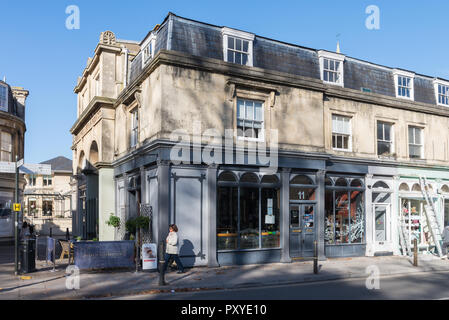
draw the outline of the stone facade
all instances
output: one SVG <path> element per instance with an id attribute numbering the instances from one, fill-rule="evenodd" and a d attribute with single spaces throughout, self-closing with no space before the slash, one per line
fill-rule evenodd
<path id="1" fill-rule="evenodd" d="M 51 175 L 47 176 L 39 174 L 33 175 L 24 175 L 27 182 L 25 187 L 24 194 L 23 208 L 24 220 L 34 225 L 37 233 L 41 236 L 47 236 L 51 234 L 55 236 L 65 236 L 68 229 L 71 235 L 72 227 L 72 214 L 76 209 L 76 199 L 72 199 L 73 194 L 71 185 L 72 179 L 72 161 L 64 157 L 58 157 L 41 163 L 52 166 Z"/>
<path id="2" fill-rule="evenodd" d="M 13 162 L 24 157 L 24 142 L 26 129 L 25 120 L 25 107 L 26 99 L 29 94 L 28 90 L 18 87 L 12 87 L 0 80 L 0 162 Z M 14 203 L 15 183 L 15 173 L 0 173 L 0 240 L 5 239 L 11 239 L 14 234 L 12 207 L 12 203 Z M 19 183 L 19 202 L 22 198 L 22 191 L 26 180 L 20 174 Z"/>
<path id="3" fill-rule="evenodd" d="M 419 188 L 420 177 L 426 177 L 432 187 L 431 197 L 441 224 L 448 222 L 449 176 L 447 172 L 449 108 L 438 102 L 437 80 L 447 84 L 445 80 L 378 65 L 342 55 L 283 43 L 237 30 L 210 25 L 169 14 L 162 24 L 156 27 L 139 44 L 118 40 L 113 45 L 100 42 L 77 86 L 79 116 L 71 131 L 74 136 L 73 170 L 82 182 L 77 192 L 86 192 L 87 209 L 76 218 L 81 221 L 91 213 L 98 214 L 98 225 L 79 227 L 98 234 L 103 241 L 125 237 L 124 220 L 142 213 L 142 205 L 150 206 L 153 214 L 152 241 L 163 241 L 169 223 L 178 223 L 182 240 L 181 254 L 190 265 L 208 265 L 278 261 L 286 262 L 313 255 L 313 241 L 317 241 L 320 258 L 330 257 L 401 253 L 398 243 L 398 222 L 407 210 L 420 229 L 408 226 L 409 237 L 417 236 L 424 251 L 430 247 L 423 223 L 424 194 Z M 266 167 L 259 157 L 254 163 L 247 154 L 239 161 L 242 151 L 234 146 L 242 143 L 251 151 L 251 142 L 275 143 L 272 131 L 277 131 L 277 170 L 268 176 L 261 169 Z M 231 135 L 233 146 L 222 148 L 227 129 L 237 130 L 242 120 L 240 111 L 256 107 L 255 102 L 262 105 L 260 113 L 244 120 L 255 127 L 256 120 L 263 124 L 254 140 Z M 197 141 L 200 149 L 231 150 L 231 156 L 214 154 L 215 164 L 195 157 L 195 148 L 188 147 L 173 159 L 173 147 L 177 148 L 180 136 L 188 137 L 187 141 Z M 412 98 L 397 97 L 397 72 L 412 78 Z M 338 82 L 323 81 L 323 58 L 341 63 L 327 73 L 338 75 Z M 116 231 L 105 223 L 111 213 L 121 217 L 122 226 Z M 229 42 L 233 37 L 250 43 L 231 53 Z M 242 53 L 249 63 L 229 63 L 229 56 Z M 92 93 L 97 72 L 100 76 L 100 97 Z M 379 149 L 386 144 L 389 149 L 386 153 Z"/>

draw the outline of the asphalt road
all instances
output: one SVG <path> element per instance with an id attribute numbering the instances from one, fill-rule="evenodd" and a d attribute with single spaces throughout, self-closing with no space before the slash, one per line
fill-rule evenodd
<path id="1" fill-rule="evenodd" d="M 431 273 L 422 273 L 392 276 L 381 276 L 379 283 L 379 289 L 368 290 L 366 284 L 367 279 L 348 279 L 332 281 L 275 286 L 213 291 L 178 293 L 172 293 L 141 295 L 112 298 L 115 299 L 138 300 L 252 300 L 333 300 L 337 299 L 346 300 L 392 300 L 396 299 L 405 300 L 425 299 L 426 300 L 449 300 L 449 272 Z"/>

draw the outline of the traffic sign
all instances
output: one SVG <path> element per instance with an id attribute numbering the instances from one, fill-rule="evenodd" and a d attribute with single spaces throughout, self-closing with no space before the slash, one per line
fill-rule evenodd
<path id="1" fill-rule="evenodd" d="M 21 210 L 21 204 L 19 203 L 14 203 L 13 206 L 13 211 L 18 212 L 22 211 Z"/>

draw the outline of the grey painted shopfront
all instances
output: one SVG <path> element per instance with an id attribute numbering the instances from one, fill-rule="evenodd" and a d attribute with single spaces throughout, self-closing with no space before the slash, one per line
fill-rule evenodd
<path id="1" fill-rule="evenodd" d="M 179 226 L 180 246 L 180 255 L 187 266 L 245 264 L 294 261 L 300 259 L 313 257 L 313 242 L 318 241 L 319 258 L 334 257 L 364 256 L 366 251 L 366 202 L 365 198 L 367 166 L 347 163 L 340 164 L 324 159 L 307 159 L 303 157 L 281 156 L 279 162 L 282 167 L 274 174 L 264 174 L 257 165 L 197 165 L 181 164 L 175 165 L 168 160 L 169 148 L 163 147 L 118 164 L 115 169 L 117 211 L 124 220 L 136 214 L 140 203 L 152 205 L 154 242 L 165 238 L 169 223 L 175 223 Z"/>

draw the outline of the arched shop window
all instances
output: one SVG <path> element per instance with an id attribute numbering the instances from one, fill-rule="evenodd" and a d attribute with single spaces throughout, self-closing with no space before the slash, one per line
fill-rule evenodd
<path id="1" fill-rule="evenodd" d="M 449 187 L 447 185 L 443 185 L 441 188 L 441 192 L 444 193 L 449 193 Z"/>
<path id="2" fill-rule="evenodd" d="M 363 186 L 361 180 L 357 179 L 353 179 L 351 182 L 351 187 L 361 187 Z"/>
<path id="3" fill-rule="evenodd" d="M 361 183 L 353 183 L 357 186 L 348 186 L 347 178 L 337 178 L 334 186 L 326 185 L 325 198 L 325 239 L 326 245 L 353 244 L 360 244 L 365 243 L 365 218 L 364 191 L 362 179 L 356 179 Z"/>
<path id="4" fill-rule="evenodd" d="M 227 182 L 237 182 L 237 179 L 235 175 L 231 172 L 227 172 L 229 171 L 225 172 L 224 172 L 219 176 L 218 181 Z"/>
<path id="5" fill-rule="evenodd" d="M 312 201 L 316 200 L 316 188 L 317 186 L 313 184 L 313 180 L 308 177 L 303 175 L 300 175 L 293 178 L 290 182 L 290 201 Z"/>
<path id="6" fill-rule="evenodd" d="M 408 184 L 404 183 L 402 183 L 399 188 L 399 191 L 408 191 L 406 192 L 410 191 Z"/>
<path id="7" fill-rule="evenodd" d="M 280 183 L 279 178 L 275 175 L 265 175 L 260 181 L 256 174 L 248 172 L 241 175 L 240 180 L 231 179 L 235 175 L 230 172 L 225 172 L 220 175 L 218 180 L 217 205 L 217 247 L 218 251 L 239 250 L 259 249 L 266 248 L 280 248 L 280 227 Z"/>
<path id="8" fill-rule="evenodd" d="M 392 192 L 389 187 L 386 183 L 382 181 L 378 181 L 373 185 L 372 192 L 372 203 L 379 203 L 377 204 L 386 203 L 390 203 L 391 201 L 391 192 Z"/>
<path id="9" fill-rule="evenodd" d="M 347 180 L 344 178 L 340 178 L 336 181 L 335 186 L 337 186 L 346 187 L 348 184 Z"/>
<path id="10" fill-rule="evenodd" d="M 421 192 L 421 188 L 419 184 L 414 184 L 412 187 L 412 191 Z"/>
<path id="11" fill-rule="evenodd" d="M 387 183 L 386 185 L 386 183 L 382 181 L 379 181 L 377 182 L 373 185 L 373 189 L 390 189 L 388 185 Z"/>

